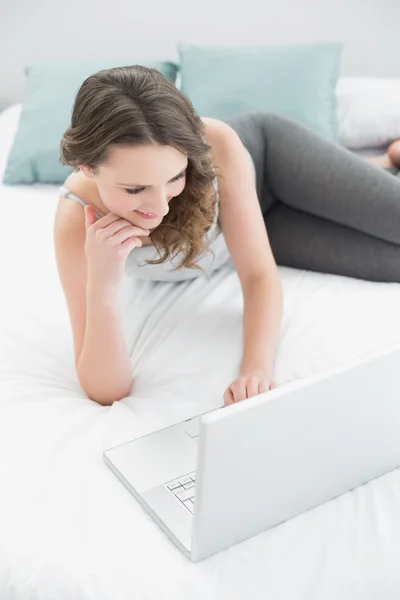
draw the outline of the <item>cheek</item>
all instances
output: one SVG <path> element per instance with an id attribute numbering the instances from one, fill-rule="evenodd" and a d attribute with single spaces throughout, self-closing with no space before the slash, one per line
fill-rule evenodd
<path id="1" fill-rule="evenodd" d="M 118 214 L 126 212 L 131 210 L 132 206 L 138 204 L 137 197 L 133 195 L 128 195 L 123 189 L 115 188 L 114 186 L 110 187 L 104 186 L 99 190 L 103 202 L 111 212 Z"/>
<path id="2" fill-rule="evenodd" d="M 139 206 L 140 202 L 139 198 L 140 194 L 138 195 L 131 195 L 127 194 L 124 190 L 115 190 L 111 196 L 111 200 L 115 209 L 122 213 L 127 212 Z"/>
<path id="3" fill-rule="evenodd" d="M 176 186 L 173 191 L 173 196 L 177 196 L 184 190 L 186 183 L 186 179 L 184 178 L 183 180 L 179 180 L 175 185 Z"/>

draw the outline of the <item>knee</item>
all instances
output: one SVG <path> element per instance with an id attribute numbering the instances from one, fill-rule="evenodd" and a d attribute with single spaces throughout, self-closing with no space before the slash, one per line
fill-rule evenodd
<path id="1" fill-rule="evenodd" d="M 262 134 L 266 150 L 270 149 L 287 148 L 296 148 L 303 145 L 305 139 L 310 137 L 312 133 L 308 128 L 296 121 L 286 116 L 275 113 L 265 112 L 261 113 L 256 113 L 252 116 Z"/>
<path id="2" fill-rule="evenodd" d="M 277 113 L 269 112 L 259 112 L 252 115 L 255 121 L 261 126 L 267 129 L 267 130 L 272 128 L 281 129 L 290 129 L 297 126 L 298 124 L 297 122 L 290 118 Z"/>

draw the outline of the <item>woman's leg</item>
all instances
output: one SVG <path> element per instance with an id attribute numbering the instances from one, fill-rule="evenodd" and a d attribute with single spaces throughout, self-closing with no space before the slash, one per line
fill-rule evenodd
<path id="1" fill-rule="evenodd" d="M 284 265 L 378 281 L 400 281 L 400 182 L 396 177 L 377 168 L 336 144 L 329 142 L 306 128 L 290 120 L 273 114 L 258 113 L 238 116 L 227 120 L 236 131 L 251 154 L 256 170 L 257 188 L 273 251 L 277 262 Z"/>
<path id="2" fill-rule="evenodd" d="M 265 218 L 265 222 L 272 251 L 277 264 L 290 267 L 380 282 L 395 282 L 400 283 L 400 246 L 379 239 L 351 228 L 297 210 L 277 201 Z"/>

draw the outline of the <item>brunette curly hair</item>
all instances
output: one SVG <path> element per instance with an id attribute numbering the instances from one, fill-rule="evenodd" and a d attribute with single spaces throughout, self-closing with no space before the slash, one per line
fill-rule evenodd
<path id="1" fill-rule="evenodd" d="M 194 109 L 192 103 L 169 79 L 156 69 L 139 65 L 117 67 L 100 71 L 91 75 L 83 82 L 76 95 L 70 124 L 60 142 L 60 160 L 62 164 L 72 166 L 76 172 L 81 164 L 86 164 L 95 172 L 101 163 L 107 162 L 111 145 L 139 145 L 156 143 L 173 147 L 188 156 L 185 189 L 170 201 L 170 209 L 159 226 L 152 230 L 149 237 L 160 255 L 159 259 L 146 261 L 150 264 L 160 264 L 182 252 L 183 259 L 176 269 L 187 268 L 201 269 L 194 261 L 200 254 L 209 249 L 204 236 L 215 219 L 216 194 L 212 182 L 218 173 L 212 149 L 204 140 L 205 125 Z"/>

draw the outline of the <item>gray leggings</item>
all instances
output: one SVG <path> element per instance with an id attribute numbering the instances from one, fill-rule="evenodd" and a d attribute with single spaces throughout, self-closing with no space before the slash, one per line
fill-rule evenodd
<path id="1" fill-rule="evenodd" d="M 400 179 L 379 168 L 368 163 L 337 144 L 326 140 L 307 128 L 289 119 L 270 113 L 254 113 L 225 119 L 236 131 L 251 155 L 255 166 L 257 191 L 272 250 L 277 264 L 297 268 L 381 282 L 400 282 Z"/>

